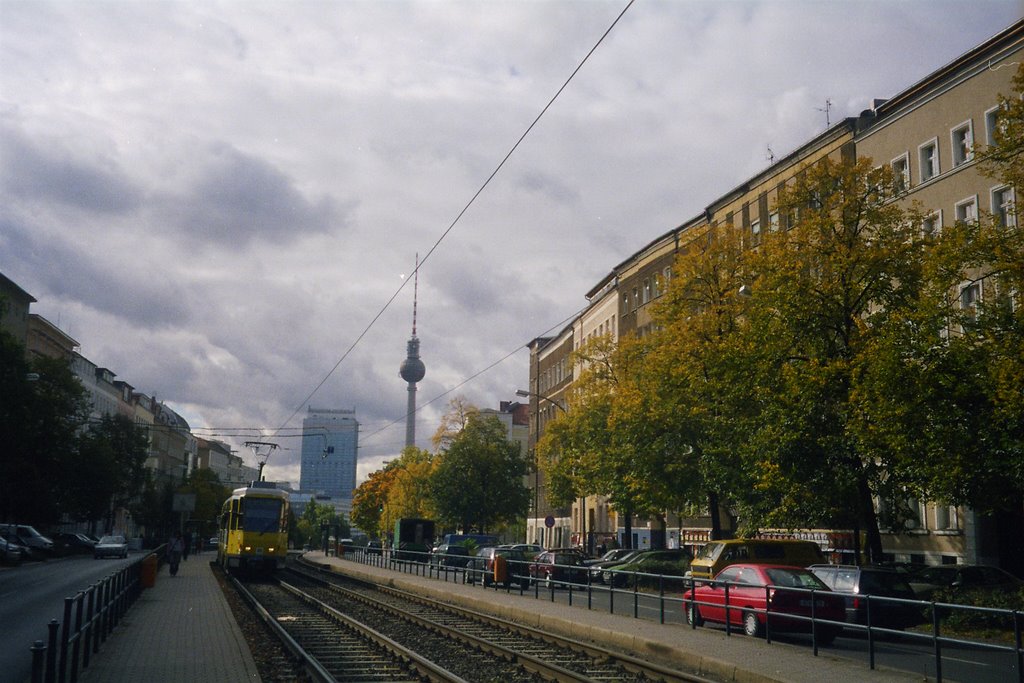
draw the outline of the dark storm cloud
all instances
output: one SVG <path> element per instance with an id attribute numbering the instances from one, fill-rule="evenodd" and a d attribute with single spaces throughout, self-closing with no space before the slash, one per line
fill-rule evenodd
<path id="1" fill-rule="evenodd" d="M 345 226 L 347 221 L 336 205 L 326 198 L 311 203 L 296 189 L 291 178 L 267 162 L 244 153 L 226 144 L 211 147 L 206 157 L 195 159 L 195 163 L 204 166 L 195 182 L 167 208 L 183 231 L 196 237 L 233 245 L 265 240 L 277 243 L 290 242 L 301 235 L 313 233 L 328 233 Z"/>
<path id="2" fill-rule="evenodd" d="M 73 208 L 108 214 L 124 213 L 138 207 L 143 193 L 116 169 L 104 168 L 101 159 L 82 160 L 51 142 L 44 143 L 30 138 L 15 128 L 5 125 L 0 127 L 0 186 L 10 202 L 57 202 Z"/>

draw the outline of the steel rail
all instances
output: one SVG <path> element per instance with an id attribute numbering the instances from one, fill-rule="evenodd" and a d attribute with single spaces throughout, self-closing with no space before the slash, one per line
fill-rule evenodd
<path id="1" fill-rule="evenodd" d="M 471 609 L 445 603 L 389 586 L 383 586 L 346 577 L 346 581 L 370 586 L 377 592 L 421 605 L 430 610 L 464 621 L 458 624 L 441 623 L 427 616 L 416 615 L 401 608 L 392 606 L 388 608 L 408 619 L 437 630 L 446 630 L 456 637 L 471 641 L 500 655 L 522 661 L 522 666 L 552 680 L 561 681 L 587 681 L 593 679 L 532 654 L 515 649 L 521 642 L 507 647 L 487 638 L 466 633 L 466 622 L 500 630 L 534 642 L 540 641 L 559 650 L 577 653 L 596 662 L 611 663 L 628 672 L 668 683 L 714 683 L 709 679 L 692 673 L 679 671 L 637 658 L 628 654 L 545 631 Z M 332 581 L 327 581 L 319 571 L 316 575 L 296 572 L 308 579 L 328 585 L 332 591 L 342 592 L 347 598 L 376 606 L 385 604 L 369 596 L 349 590 Z M 289 571 L 296 571 L 294 566 Z"/>
<path id="2" fill-rule="evenodd" d="M 309 606 L 340 627 L 354 634 L 360 639 L 374 644 L 411 669 L 424 680 L 434 683 L 470 683 L 464 679 L 425 658 L 366 625 L 342 613 L 310 595 L 292 586 L 280 582 L 274 588 L 285 592 Z M 263 605 L 257 597 L 235 578 L 231 577 L 232 584 L 254 608 L 264 622 L 268 624 L 292 653 L 300 659 L 307 670 L 320 683 L 336 683 L 337 679 L 316 656 L 294 638 Z"/>

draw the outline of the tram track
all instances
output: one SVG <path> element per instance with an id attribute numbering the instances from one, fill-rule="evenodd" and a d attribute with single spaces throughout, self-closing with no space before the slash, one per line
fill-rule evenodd
<path id="1" fill-rule="evenodd" d="M 462 656 L 472 662 L 467 679 L 475 681 L 518 681 L 520 676 L 531 676 L 525 680 L 574 681 L 619 681 L 633 683 L 651 681 L 709 683 L 709 679 L 691 673 L 674 670 L 590 643 L 585 643 L 489 615 L 429 599 L 390 587 L 374 586 L 293 566 L 285 575 L 286 581 L 337 609 L 369 621 L 386 634 L 392 628 L 407 632 L 411 629 L 413 642 L 438 637 L 450 642 L 461 642 L 467 654 Z"/>

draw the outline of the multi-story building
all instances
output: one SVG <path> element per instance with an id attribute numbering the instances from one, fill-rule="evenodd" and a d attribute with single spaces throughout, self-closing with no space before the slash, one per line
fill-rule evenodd
<path id="1" fill-rule="evenodd" d="M 26 350 L 30 358 L 35 357 L 46 357 L 58 359 L 70 359 L 79 346 L 78 342 L 49 321 L 37 314 L 31 313 L 28 318 L 26 345 Z"/>
<path id="2" fill-rule="evenodd" d="M 999 118 L 998 96 L 1012 93 L 1012 80 L 1024 52 L 1024 21 L 1017 23 L 889 99 L 875 101 L 874 106 L 857 117 L 842 120 L 748 180 L 708 204 L 703 214 L 664 234 L 627 258 L 586 295 L 591 305 L 573 324 L 575 348 L 601 333 L 615 340 L 631 334 L 643 336 L 652 324 L 649 306 L 665 291 L 674 259 L 693 240 L 709 230 L 740 229 L 745 247 L 756 248 L 765 233 L 786 228 L 790 216 L 776 208 L 779 191 L 809 165 L 827 156 L 835 160 L 873 159 L 877 165 L 889 164 L 907 189 L 903 201 L 917 203 L 929 212 L 921 230 L 935 231 L 958 220 L 972 221 L 987 212 L 1005 222 L 1016 221 L 1014 190 L 979 173 L 976 149 L 992 142 Z M 1004 550 L 1024 534 L 1024 511 L 994 519 L 985 519 L 968 510 L 938 503 L 913 500 L 908 502 L 918 519 L 909 533 L 885 533 L 883 551 L 895 561 L 1007 563 Z M 531 444 L 535 443 L 554 410 L 551 405 L 563 398 L 573 378 L 573 368 L 559 375 L 555 368 L 567 354 L 562 337 L 540 338 L 530 342 Z M 555 517 L 556 528 L 572 534 L 609 527 L 621 532 L 624 524 L 611 511 L 602 519 L 599 496 L 580 500 L 567 518 Z M 693 516 L 671 519 L 678 526 L 678 542 L 698 545 L 707 539 L 708 517 L 698 511 Z M 955 293 L 964 307 L 984 298 L 990 284 L 983 278 L 974 278 Z M 544 488 L 539 475 L 532 485 L 540 499 L 528 524 L 530 540 L 550 509 L 543 500 Z M 814 530 L 815 538 L 841 538 L 843 530 Z M 618 311 L 609 319 L 609 300 L 618 301 Z M 1024 567 L 1024 556 L 1009 560 L 1014 568 Z M 1004 551 L 997 558 L 996 545 Z"/>
<path id="3" fill-rule="evenodd" d="M 354 410 L 309 408 L 307 416 L 303 419 L 303 430 L 299 489 L 329 496 L 339 512 L 350 513 L 352 497 L 356 484 L 356 478 L 359 426 Z"/>
<path id="4" fill-rule="evenodd" d="M 38 300 L 0 272 L 0 329 L 8 332 L 20 343 L 25 344 L 27 339 L 29 314 L 30 305 Z"/>

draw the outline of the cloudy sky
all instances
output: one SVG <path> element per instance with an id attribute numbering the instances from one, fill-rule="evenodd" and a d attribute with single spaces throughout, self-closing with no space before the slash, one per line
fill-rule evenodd
<path id="1" fill-rule="evenodd" d="M 281 433 L 266 474 L 298 483 L 299 439 L 284 436 L 299 427 L 307 405 L 355 409 L 362 426 L 359 479 L 403 447 L 406 386 L 397 374 L 412 327 L 413 287 L 400 288 L 420 257 L 418 329 L 427 374 L 419 388 L 418 443 L 425 448 L 449 399 L 459 394 L 480 407 L 495 407 L 528 383 L 528 341 L 557 327 L 586 304 L 584 294 L 617 264 L 768 164 L 769 149 L 780 157 L 826 128 L 826 100 L 833 123 L 905 88 L 1020 18 L 1020 0 L 926 0 L 719 2 L 637 0 L 623 16 L 474 202 L 472 198 L 625 7 L 628 1 L 148 2 L 0 0 L 0 270 L 39 300 L 32 308 L 78 340 L 84 356 L 184 414 L 198 435 Z"/>

